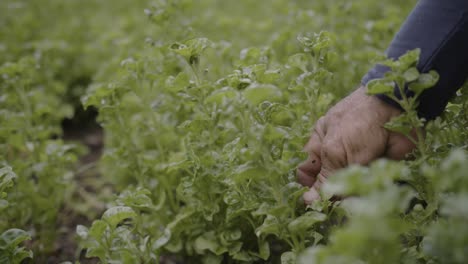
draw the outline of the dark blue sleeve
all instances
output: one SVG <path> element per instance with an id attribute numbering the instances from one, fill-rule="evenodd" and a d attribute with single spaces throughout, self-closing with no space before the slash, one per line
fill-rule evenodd
<path id="1" fill-rule="evenodd" d="M 417 48 L 422 49 L 418 68 L 420 72 L 427 72 L 431 70 L 436 70 L 440 76 L 439 82 L 434 87 L 423 92 L 420 97 L 418 111 L 419 115 L 429 120 L 434 118 L 441 114 L 450 99 L 463 84 L 468 76 L 468 0 L 420 0 L 392 41 L 386 52 L 388 57 L 396 59 L 408 51 Z M 383 77 L 388 68 L 381 65 L 377 65 L 367 73 L 362 80 L 362 84 L 366 85 L 370 80 Z M 378 96 L 383 100 L 393 105 L 397 104 L 385 96 Z"/>

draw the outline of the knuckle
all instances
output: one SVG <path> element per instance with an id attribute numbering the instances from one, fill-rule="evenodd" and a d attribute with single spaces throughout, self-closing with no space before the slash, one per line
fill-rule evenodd
<path id="1" fill-rule="evenodd" d="M 322 156 L 324 156 L 324 158 L 340 160 L 346 155 L 344 147 L 340 139 L 329 139 L 324 142 L 324 143 L 322 147 Z"/>
<path id="2" fill-rule="evenodd" d="M 313 133 L 316 133 L 319 138 L 321 138 L 323 137 L 325 133 L 326 122 L 326 118 L 327 117 L 323 116 L 318 119 L 313 128 Z"/>
<path id="3" fill-rule="evenodd" d="M 301 184 L 309 187 L 313 185 L 315 181 L 315 179 L 314 175 L 312 175 L 306 172 L 299 169 L 297 171 L 297 181 Z"/>
<path id="4" fill-rule="evenodd" d="M 317 120 L 316 125 L 317 127 L 322 126 L 323 126 L 326 121 L 326 117 L 324 116 L 321 117 Z"/>
<path id="5" fill-rule="evenodd" d="M 342 110 L 335 107 L 333 107 L 328 111 L 326 115 L 327 119 L 333 120 L 340 119 L 342 118 L 343 114 Z"/>
<path id="6" fill-rule="evenodd" d="M 299 165 L 297 169 L 298 171 L 302 172 L 306 172 L 310 170 L 309 166 L 307 164 L 303 163 Z"/>
<path id="7" fill-rule="evenodd" d="M 319 186 L 317 187 L 321 187 L 326 181 L 327 176 L 326 176 L 322 173 L 321 173 L 317 176 L 316 183 Z"/>

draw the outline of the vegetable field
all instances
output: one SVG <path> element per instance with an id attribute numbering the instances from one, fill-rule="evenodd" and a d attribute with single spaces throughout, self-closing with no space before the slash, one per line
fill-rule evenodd
<path id="1" fill-rule="evenodd" d="M 233 1 L 211 0 L 40 0 L 1 0 L 0 5 L 0 263 L 291 263 L 337 264 L 342 263 L 468 263 L 468 98 L 466 89 L 461 89 L 440 118 L 426 123 L 416 116 L 414 102 L 407 98 L 399 103 L 407 112 L 386 127 L 409 135 L 412 126 L 423 134 L 408 161 L 377 160 L 368 166 L 351 166 L 334 174 L 321 190 L 321 199 L 308 206 L 301 199 L 307 189 L 296 182 L 296 167 L 307 156 L 302 150 L 315 123 L 332 105 L 358 87 L 362 77 L 377 61 L 389 65 L 394 73 L 369 86 L 370 93 L 389 93 L 388 83 L 412 82 L 417 94 L 437 82 L 436 72 L 421 74 L 413 68 L 418 59 L 418 50 L 411 51 L 398 61 L 385 61 L 384 50 L 417 1 L 331 0 L 243 0 Z"/>

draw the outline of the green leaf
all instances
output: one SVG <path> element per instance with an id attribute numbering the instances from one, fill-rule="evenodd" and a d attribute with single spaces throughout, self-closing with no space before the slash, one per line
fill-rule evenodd
<path id="1" fill-rule="evenodd" d="M 268 173 L 265 169 L 257 165 L 253 164 L 249 162 L 249 163 L 244 164 L 240 165 L 236 168 L 234 172 L 233 179 L 237 182 L 242 182 L 246 180 L 254 180 L 260 178 L 262 178 L 263 175 L 267 175 Z"/>
<path id="2" fill-rule="evenodd" d="M 468 201 L 468 193 L 464 193 L 456 195 L 451 195 L 443 198 L 442 201 L 442 205 L 440 210 L 440 214 L 442 215 L 461 218 L 462 219 L 468 219 L 468 209 L 466 205 Z"/>
<path id="3" fill-rule="evenodd" d="M 406 82 L 412 82 L 418 79 L 420 75 L 420 74 L 417 68 L 415 67 L 411 67 L 403 73 L 403 76 Z"/>
<path id="4" fill-rule="evenodd" d="M 458 263 L 460 264 L 465 263 L 468 258 L 468 251 L 465 249 L 468 242 L 468 229 L 466 226 L 466 219 L 448 218 L 442 218 L 430 224 L 427 228 L 426 234 L 421 243 L 421 251 L 427 256 L 436 259 L 443 260 L 444 263 Z"/>
<path id="5" fill-rule="evenodd" d="M 312 38 L 304 36 L 301 36 L 301 35 L 297 37 L 298 41 L 303 45 L 305 53 L 306 52 L 312 52 L 313 55 L 317 55 L 320 51 L 324 50 L 330 46 L 331 44 L 331 40 L 330 33 L 325 31 L 320 31 L 322 32 L 316 33 L 314 34 Z"/>
<path id="6" fill-rule="evenodd" d="M 118 203 L 123 205 L 142 210 L 149 209 L 154 207 L 152 199 L 149 197 L 151 194 L 150 190 L 139 188 L 141 189 L 133 190 L 128 190 L 119 195 L 119 197 L 117 200 Z"/>
<path id="7" fill-rule="evenodd" d="M 386 81 L 382 79 L 374 79 L 376 80 L 371 80 L 367 85 L 367 92 L 365 92 L 369 95 L 386 94 L 393 94 L 395 86 L 394 82 Z"/>
<path id="8" fill-rule="evenodd" d="M 163 247 L 164 246 L 169 242 L 171 238 L 171 234 L 170 230 L 166 228 L 164 231 L 163 235 L 156 240 L 153 244 L 153 250 L 156 250 Z"/>
<path id="9" fill-rule="evenodd" d="M 94 220 L 88 232 L 88 235 L 99 241 L 105 237 L 105 232 L 108 227 L 108 223 L 107 223 L 102 220 Z M 85 230 L 80 230 L 83 231 Z"/>
<path id="10" fill-rule="evenodd" d="M 392 131 L 400 133 L 404 135 L 410 135 L 411 132 L 413 128 L 412 126 L 411 117 L 407 114 L 409 113 L 404 113 L 394 118 L 393 118 L 388 122 L 384 125 L 384 127 Z"/>
<path id="11" fill-rule="evenodd" d="M 229 101 L 235 99 L 238 95 L 238 91 L 235 90 L 229 87 L 224 87 L 222 88 L 214 91 L 206 98 L 205 102 L 208 103 L 222 104 L 224 102 Z"/>
<path id="12" fill-rule="evenodd" d="M 86 253 L 86 257 L 90 258 L 94 257 L 98 257 L 101 261 L 104 261 L 106 258 L 106 251 L 104 248 L 100 247 L 91 247 L 87 249 Z"/>
<path id="13" fill-rule="evenodd" d="M 26 250 L 23 248 L 17 248 L 14 253 L 14 255 L 12 263 L 21 263 L 24 259 L 29 258 L 31 258 L 32 259 L 34 255 L 32 251 L 30 250 Z"/>
<path id="14" fill-rule="evenodd" d="M 77 235 L 81 237 L 83 239 L 87 239 L 89 230 L 88 229 L 88 228 L 82 225 L 77 225 L 76 230 Z"/>
<path id="15" fill-rule="evenodd" d="M 6 191 L 13 186 L 14 181 L 17 177 L 10 166 L 5 166 L 0 168 L 0 195 L 1 193 Z M 1 195 L 0 198 L 2 198 Z"/>
<path id="16" fill-rule="evenodd" d="M 273 102 L 277 102 L 281 101 L 282 97 L 282 93 L 280 89 L 277 87 L 273 85 L 267 84 L 269 85 L 263 84 L 252 84 L 242 92 L 247 101 L 254 105 L 257 105 L 265 101 Z"/>
<path id="17" fill-rule="evenodd" d="M 202 258 L 202 263 L 211 264 L 221 264 L 223 260 L 223 256 L 219 256 L 211 254 L 205 254 Z"/>
<path id="18" fill-rule="evenodd" d="M 297 257 L 296 253 L 289 251 L 288 252 L 284 252 L 281 256 L 281 264 L 296 264 L 297 262 Z"/>
<path id="19" fill-rule="evenodd" d="M 258 243 L 259 253 L 258 255 L 261 259 L 266 260 L 270 257 L 270 247 L 268 241 L 260 239 L 259 239 Z"/>
<path id="20" fill-rule="evenodd" d="M 170 49 L 177 53 L 177 54 L 181 55 L 185 58 L 187 59 L 190 58 L 191 54 L 192 54 L 192 50 L 186 45 L 181 43 L 173 43 L 170 47 Z"/>
<path id="21" fill-rule="evenodd" d="M 294 234 L 300 234 L 306 231 L 318 222 L 322 222 L 326 220 L 327 216 L 324 214 L 319 212 L 313 211 L 309 211 L 291 221 L 288 225 L 288 229 Z"/>
<path id="22" fill-rule="evenodd" d="M 266 237 L 266 236 L 271 234 L 279 237 L 281 233 L 281 225 L 276 217 L 275 217 L 271 215 L 267 215 L 267 216 L 264 220 L 262 225 L 258 227 L 255 231 L 255 234 L 259 237 Z"/>
<path id="23" fill-rule="evenodd" d="M 125 206 L 116 206 L 110 208 L 104 212 L 102 219 L 108 223 L 112 229 L 115 229 L 119 223 L 126 219 L 135 218 L 137 215 L 132 208 Z"/>
<path id="24" fill-rule="evenodd" d="M 217 255 L 220 255 L 226 252 L 227 252 L 227 248 L 221 245 L 216 239 L 215 235 L 213 231 L 210 231 L 196 238 L 194 243 L 194 247 L 195 251 L 199 254 L 202 254 L 207 250 Z"/>
<path id="25" fill-rule="evenodd" d="M 398 69 L 405 70 L 413 66 L 416 66 L 419 60 L 419 59 L 421 51 L 418 47 L 418 49 L 416 49 L 409 51 L 400 57 L 398 59 Z"/>
<path id="26" fill-rule="evenodd" d="M 281 70 L 266 70 L 262 75 L 258 77 L 259 82 L 266 83 L 274 83 L 280 79 L 281 75 Z"/>
<path id="27" fill-rule="evenodd" d="M 194 39 L 188 40 L 186 43 L 187 46 L 191 49 L 192 55 L 200 55 L 201 52 L 212 45 L 212 42 L 206 38 L 196 38 Z"/>
<path id="28" fill-rule="evenodd" d="M 198 61 L 201 54 L 205 49 L 212 45 L 212 43 L 206 38 L 195 38 L 197 39 L 192 39 L 187 41 L 184 43 L 175 43 L 170 46 L 170 49 L 175 52 L 184 57 L 189 64 L 191 65 L 198 64 Z"/>
<path id="29" fill-rule="evenodd" d="M 429 71 L 431 72 L 427 73 L 420 74 L 419 78 L 414 82 L 410 84 L 409 84 L 408 88 L 412 91 L 417 95 L 421 94 L 423 91 L 432 87 L 438 82 L 439 78 L 439 77 L 438 73 L 434 71 Z"/>
<path id="30" fill-rule="evenodd" d="M 0 260 L 3 263 L 21 263 L 22 260 L 26 258 L 32 258 L 33 256 L 32 251 L 26 250 L 23 248 L 18 246 L 23 242 L 32 238 L 26 231 L 19 229 L 14 228 L 8 230 L 4 232 L 0 235 Z"/>
<path id="31" fill-rule="evenodd" d="M 9 229 L 1 234 L 0 237 L 0 248 L 4 249 L 8 247 L 15 247 L 17 246 L 24 241 L 32 239 L 29 233 L 25 231 L 20 229 L 12 228 L 13 229 Z"/>
<path id="32" fill-rule="evenodd" d="M 309 62 L 309 60 L 307 56 L 308 55 L 303 53 L 299 53 L 293 55 L 288 58 L 288 63 L 289 65 L 297 68 L 303 71 L 303 72 L 307 72 L 307 66 Z"/>

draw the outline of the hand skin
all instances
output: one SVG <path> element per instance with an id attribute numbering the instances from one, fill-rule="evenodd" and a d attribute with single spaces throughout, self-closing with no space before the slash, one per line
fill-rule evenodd
<path id="1" fill-rule="evenodd" d="M 401 134 L 389 131 L 382 126 L 393 118 L 401 114 L 401 110 L 389 105 L 374 96 L 366 95 L 366 87 L 360 87 L 347 97 L 340 101 L 316 122 L 311 136 L 304 149 L 308 154 L 307 160 L 300 164 L 297 171 L 298 181 L 311 189 L 303 195 L 304 201 L 308 204 L 315 200 L 319 199 L 319 188 L 335 171 L 353 164 L 367 165 L 374 160 L 383 157 L 396 160 L 401 160 L 416 147 L 411 141 Z"/>

